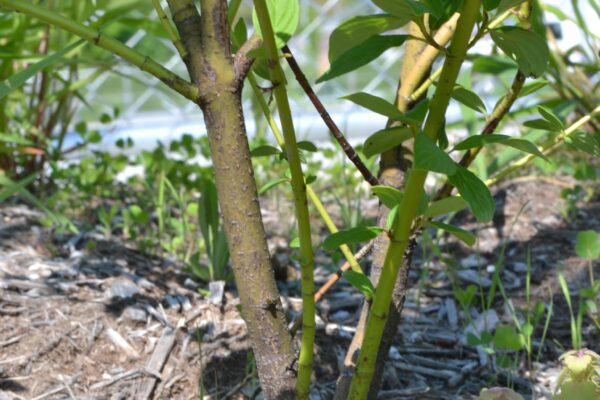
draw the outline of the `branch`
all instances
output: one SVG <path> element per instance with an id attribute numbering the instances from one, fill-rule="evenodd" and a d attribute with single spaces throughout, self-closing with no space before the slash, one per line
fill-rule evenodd
<path id="1" fill-rule="evenodd" d="M 412 225 L 417 216 L 417 212 L 420 200 L 424 192 L 424 185 L 429 171 L 421 170 L 413 170 L 407 180 L 403 197 L 399 207 L 398 217 L 395 218 L 389 231 L 390 241 L 381 274 L 370 310 L 363 341 L 358 358 L 357 366 L 352 382 L 348 398 L 354 400 L 365 399 L 368 393 L 393 293 L 394 286 L 405 255 L 405 251 L 410 241 L 410 236 Z M 482 0 L 465 0 L 462 5 L 462 10 L 452 42 L 449 49 L 450 56 L 445 58 L 440 83 L 437 87 L 429 107 L 429 112 L 421 135 L 426 135 L 432 142 L 436 140 L 440 129 L 444 123 L 444 116 L 451 98 L 452 91 L 466 54 L 471 33 L 477 19 Z"/>
<path id="2" fill-rule="evenodd" d="M 201 30 L 200 15 L 192 0 L 167 0 L 171 13 L 173 21 L 179 33 L 180 38 L 187 55 L 183 59 L 191 79 L 195 84 L 199 83 L 202 70 L 202 66 L 204 63 L 202 46 L 201 41 L 202 35 Z"/>
<path id="3" fill-rule="evenodd" d="M 409 109 L 411 104 L 420 98 L 422 93 L 417 94 L 413 94 L 420 83 L 430 70 L 431 66 L 440 53 L 440 50 L 432 46 L 427 46 L 418 56 L 416 61 L 406 76 L 398 93 L 397 105 L 400 110 L 404 112 Z M 440 27 L 434 36 L 433 40 L 442 46 L 448 43 L 453 36 L 459 16 L 456 12 L 453 16 Z"/>
<path id="4" fill-rule="evenodd" d="M 297 62 L 288 46 L 286 44 L 282 49 L 284 56 L 288 63 L 301 87 L 302 87 L 332 134 L 338 142 L 347 156 L 360 172 L 366 181 L 373 186 L 379 184 L 378 180 L 371 172 L 362 161 L 354 149 L 343 135 L 313 90 Z"/>
<path id="5" fill-rule="evenodd" d="M 97 30 L 81 24 L 45 8 L 26 2 L 18 0 L 0 0 L 0 6 L 13 11 L 20 12 L 29 16 L 34 17 L 48 24 L 58 27 L 86 40 L 99 47 L 103 48 L 136 66 L 141 70 L 146 72 L 156 77 L 172 89 L 192 101 L 196 101 L 198 96 L 198 91 L 196 87 L 164 67 L 149 57 L 142 54 L 136 50 L 109 36 L 103 34 Z"/>
<path id="6" fill-rule="evenodd" d="M 262 41 L 258 35 L 259 34 L 254 33 L 238 50 L 234 56 L 234 69 L 237 80 L 242 81 L 247 76 L 250 69 L 254 61 L 254 58 L 247 56 L 249 52 L 259 47 L 262 43 Z"/>
<path id="7" fill-rule="evenodd" d="M 276 100 L 285 143 L 285 148 L 289 166 L 296 210 L 297 223 L 300 241 L 301 277 L 301 288 L 303 307 L 303 325 L 300 350 L 298 361 L 298 373 L 296 385 L 296 398 L 300 400 L 308 399 L 310 391 L 311 372 L 313 363 L 314 345 L 316 328 L 315 321 L 314 287 L 314 257 L 311 240 L 311 234 L 310 219 L 307 204 L 306 187 L 297 145 L 293 120 L 285 83 L 285 76 L 279 61 L 279 50 L 276 44 L 275 37 L 266 2 L 265 0 L 254 0 L 255 9 L 264 41 L 265 50 L 267 54 L 271 80 L 274 86 L 273 92 Z"/>
<path id="8" fill-rule="evenodd" d="M 524 84 L 526 77 L 520 70 L 517 72 L 510 89 L 504 97 L 500 101 L 488 119 L 479 136 L 485 136 L 494 133 L 499 123 L 506 115 L 518 97 Z M 459 163 L 460 166 L 467 167 L 472 163 L 483 147 L 478 147 L 467 150 L 461 159 Z M 454 186 L 447 180 L 443 187 L 438 192 L 435 199 L 440 199 L 450 195 Z"/>
<path id="9" fill-rule="evenodd" d="M 167 34 L 174 45 L 179 54 L 182 59 L 186 59 L 187 53 L 177 33 L 173 28 L 170 21 L 164 11 L 160 3 L 160 0 L 152 0 L 155 10 L 164 29 Z"/>
<path id="10" fill-rule="evenodd" d="M 410 101 L 416 101 L 420 96 L 424 94 L 437 78 L 441 73 L 442 66 L 435 71 L 431 75 L 428 79 L 421 84 L 417 89 L 410 93 L 408 97 Z M 492 29 L 498 26 L 506 19 L 511 15 L 511 11 L 509 10 L 499 16 L 489 23 L 487 32 Z M 475 41 L 471 41 L 468 47 L 472 47 L 474 45 Z M 436 42 L 441 43 L 441 41 L 436 38 Z"/>
<path id="11" fill-rule="evenodd" d="M 597 106 L 594 110 L 574 123 L 560 134 L 544 143 L 539 149 L 545 156 L 550 155 L 556 151 L 565 140 L 574 134 L 583 126 L 588 123 L 596 117 L 600 115 L 600 106 Z M 492 186 L 505 177 L 516 171 L 537 157 L 532 154 L 528 154 L 497 173 L 491 178 L 485 181 L 486 186 Z"/>

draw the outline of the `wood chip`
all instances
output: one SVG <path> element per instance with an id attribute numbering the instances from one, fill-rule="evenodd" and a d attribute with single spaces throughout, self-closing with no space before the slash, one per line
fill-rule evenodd
<path id="1" fill-rule="evenodd" d="M 139 354 L 126 340 L 123 336 L 113 329 L 109 327 L 106 331 L 108 337 L 112 343 L 126 352 L 130 356 L 135 358 L 139 358 Z"/>
<path id="2" fill-rule="evenodd" d="M 160 379 L 160 373 L 169 356 L 170 353 L 174 345 L 177 331 L 177 328 L 166 327 L 163 332 L 145 369 L 146 372 L 151 372 L 156 376 L 151 376 L 144 378 L 138 387 L 135 398 L 139 400 L 145 400 L 150 398 L 158 379 Z"/>

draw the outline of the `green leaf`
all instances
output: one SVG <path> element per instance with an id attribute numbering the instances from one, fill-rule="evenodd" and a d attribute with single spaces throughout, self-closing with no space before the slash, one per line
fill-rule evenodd
<path id="1" fill-rule="evenodd" d="M 409 110 L 405 113 L 403 117 L 406 122 L 410 123 L 410 121 L 413 121 L 415 125 L 421 125 L 424 121 L 428 111 L 430 102 L 429 103 L 429 99 L 426 98 L 415 105 Z"/>
<path id="2" fill-rule="evenodd" d="M 368 241 L 378 236 L 385 229 L 375 226 L 369 227 L 356 227 L 334 233 L 328 236 L 323 243 L 323 248 L 328 251 L 333 250 L 344 244 L 353 244 Z"/>
<path id="3" fill-rule="evenodd" d="M 347 270 L 342 274 L 345 279 L 353 286 L 359 290 L 360 292 L 364 294 L 365 298 L 369 301 L 372 299 L 375 293 L 375 289 L 370 280 L 364 273 L 360 273 L 352 270 Z"/>
<path id="4" fill-rule="evenodd" d="M 305 180 L 306 185 L 309 185 L 316 181 L 317 177 L 318 176 L 312 175 L 308 175 Z"/>
<path id="5" fill-rule="evenodd" d="M 483 2 L 484 10 L 489 12 L 499 6 L 500 0 L 483 0 Z"/>
<path id="6" fill-rule="evenodd" d="M 369 158 L 398 146 L 403 142 L 412 137 L 412 131 L 406 127 L 394 127 L 381 130 L 368 137 L 364 143 L 363 150 L 365 157 Z"/>
<path id="7" fill-rule="evenodd" d="M 519 98 L 524 97 L 537 91 L 543 88 L 549 84 L 549 81 L 541 79 L 525 84 L 520 91 L 518 96 Z"/>
<path id="8" fill-rule="evenodd" d="M 522 349 L 525 343 L 523 336 L 518 334 L 514 328 L 509 325 L 501 325 L 496 328 L 494 336 L 494 344 L 497 349 L 512 350 L 516 351 Z"/>
<path id="9" fill-rule="evenodd" d="M 495 204 L 490 192 L 486 185 L 474 174 L 462 166 L 458 166 L 455 174 L 450 176 L 449 179 L 453 185 L 457 188 L 460 194 L 469 204 L 469 206 L 477 219 L 483 222 L 491 221 L 493 217 L 495 209 Z"/>
<path id="10" fill-rule="evenodd" d="M 299 237 L 295 237 L 290 241 L 289 246 L 291 248 L 300 248 L 300 242 Z"/>
<path id="11" fill-rule="evenodd" d="M 358 105 L 394 120 L 403 122 L 414 127 L 420 124 L 422 121 L 424 111 L 423 110 L 424 106 L 420 105 L 418 109 L 412 112 L 403 113 L 398 110 L 395 105 L 382 98 L 363 92 L 360 92 L 345 96 L 340 99 L 346 99 L 351 101 Z"/>
<path id="12" fill-rule="evenodd" d="M 465 309 L 469 308 L 477 292 L 477 287 L 473 284 L 469 284 L 464 290 L 459 288 L 454 291 L 454 296 L 459 302 L 461 306 Z"/>
<path id="13" fill-rule="evenodd" d="M 398 110 L 396 106 L 384 99 L 364 92 L 359 92 L 346 96 L 340 98 L 349 100 L 358 105 L 376 113 L 380 114 L 392 119 L 403 118 L 403 113 Z"/>
<path id="14" fill-rule="evenodd" d="M 560 131 L 564 129 L 564 125 L 558 116 L 552 112 L 552 111 L 545 107 L 539 105 L 538 110 L 538 111 L 542 117 L 556 127 L 558 131 Z"/>
<path id="15" fill-rule="evenodd" d="M 401 46 L 408 36 L 404 35 L 393 35 L 381 36 L 377 35 L 372 37 L 343 53 L 331 61 L 330 69 L 317 79 L 317 83 L 323 82 L 334 78 L 355 70 L 369 63 L 381 55 L 382 53 L 391 48 Z"/>
<path id="16" fill-rule="evenodd" d="M 279 154 L 282 152 L 279 148 L 269 145 L 262 145 L 253 149 L 250 153 L 251 157 L 258 157 L 269 156 Z"/>
<path id="17" fill-rule="evenodd" d="M 600 157 L 600 132 L 596 132 L 595 134 L 591 134 L 584 131 L 578 131 L 573 134 L 565 139 L 565 142 L 576 149 L 584 152 L 591 155 L 595 156 Z"/>
<path id="18" fill-rule="evenodd" d="M 147 212 L 143 211 L 139 205 L 135 204 L 128 206 L 128 208 L 129 212 L 133 219 L 137 224 L 145 224 L 149 222 L 150 216 Z"/>
<path id="19" fill-rule="evenodd" d="M 4 176 L 0 174 L 0 186 L 5 186 L 0 193 L 0 203 L 3 202 L 10 197 L 24 189 L 30 184 L 38 178 L 39 173 L 34 173 L 16 182 L 15 182 Z"/>
<path id="20" fill-rule="evenodd" d="M 529 141 L 524 139 L 515 138 L 511 138 L 501 142 L 503 144 L 514 148 L 521 151 L 534 155 L 543 159 L 549 163 L 549 161 L 543 153 L 539 149 L 535 144 Z"/>
<path id="21" fill-rule="evenodd" d="M 0 142 L 10 143 L 10 144 L 26 146 L 32 146 L 35 144 L 31 140 L 27 139 L 21 135 L 16 133 L 10 134 L 0 133 Z"/>
<path id="22" fill-rule="evenodd" d="M 32 204 L 44 212 L 53 222 L 62 227 L 67 227 L 72 233 L 79 233 L 78 229 L 65 215 L 57 213 L 47 208 L 43 201 L 39 199 L 27 190 L 26 186 L 32 182 L 38 177 L 38 173 L 34 173 L 17 182 L 13 181 L 5 175 L 0 175 L 0 187 L 4 187 L 0 194 L 0 203 L 14 194 L 18 194 L 23 200 Z"/>
<path id="23" fill-rule="evenodd" d="M 310 152 L 317 152 L 318 150 L 315 144 L 309 141 L 301 141 L 297 142 L 297 147 L 302 150 L 304 150 Z"/>
<path id="24" fill-rule="evenodd" d="M 552 398 L 555 400 L 597 400 L 598 398 L 597 386 L 591 381 L 584 381 L 582 382 L 574 381 L 563 383 L 560 387 L 560 394 Z"/>
<path id="25" fill-rule="evenodd" d="M 490 34 L 495 43 L 509 56 L 515 60 L 519 66 L 519 69 L 527 76 L 541 76 L 544 72 L 547 66 L 549 59 L 549 51 L 545 40 L 536 33 L 519 27 L 510 26 L 507 26 L 492 30 L 491 29 Z"/>
<path id="26" fill-rule="evenodd" d="M 485 115 L 487 111 L 485 104 L 482 100 L 476 93 L 457 84 L 454 88 L 452 94 L 452 98 L 457 101 L 472 109 Z"/>
<path id="27" fill-rule="evenodd" d="M 398 17 L 408 18 L 413 21 L 420 19 L 422 15 L 433 12 L 432 10 L 424 4 L 413 0 L 373 0 L 373 3 L 386 12 Z"/>
<path id="28" fill-rule="evenodd" d="M 461 197 L 457 196 L 450 196 L 431 203 L 427 209 L 424 214 L 427 217 L 432 218 L 451 213 L 459 211 L 469 206 L 467 202 Z"/>
<path id="29" fill-rule="evenodd" d="M 462 141 L 455 146 L 455 150 L 464 150 L 472 148 L 481 147 L 487 144 L 499 143 L 505 145 L 515 148 L 524 152 L 532 154 L 547 160 L 541 151 L 534 144 L 527 140 L 499 134 L 492 134 L 488 135 L 478 135 L 472 136 Z"/>
<path id="30" fill-rule="evenodd" d="M 509 9 L 514 7 L 522 3 L 527 0 L 501 0 L 499 5 L 498 8 L 497 13 L 498 15 L 508 10 Z"/>
<path id="31" fill-rule="evenodd" d="M 408 23 L 409 19 L 404 17 L 400 18 L 394 16 L 382 14 L 377 15 L 359 16 L 351 18 L 340 25 L 331 33 L 329 41 L 329 61 L 332 63 L 343 54 L 356 47 L 370 38 L 374 36 L 392 29 L 397 29 Z"/>
<path id="32" fill-rule="evenodd" d="M 585 259 L 590 260 L 597 260 L 600 256 L 600 244 L 598 240 L 598 233 L 593 230 L 586 230 L 586 231 L 577 232 L 575 249 L 578 256 Z"/>
<path id="33" fill-rule="evenodd" d="M 445 174 L 449 176 L 452 175 L 456 172 L 457 164 L 449 157 L 447 153 L 440 149 L 427 135 L 421 133 L 416 135 L 414 146 L 414 162 L 413 167 L 416 169 L 426 170 Z"/>
<path id="34" fill-rule="evenodd" d="M 27 80 L 35 75 L 42 70 L 62 60 L 69 52 L 86 42 L 83 40 L 79 40 L 67 46 L 36 63 L 29 66 L 1 82 L 0 83 L 0 100 L 23 85 Z"/>
<path id="35" fill-rule="evenodd" d="M 102 138 L 98 130 L 91 130 L 86 133 L 85 138 L 89 143 L 97 143 L 101 142 Z"/>
<path id="36" fill-rule="evenodd" d="M 205 180 L 201 198 L 199 200 L 199 206 L 198 221 L 202 235 L 206 244 L 209 257 L 212 253 L 212 239 L 217 238 L 219 227 L 219 220 L 218 197 L 215 184 L 214 184 L 213 180 Z"/>
<path id="37" fill-rule="evenodd" d="M 530 128 L 535 129 L 554 132 L 555 131 L 560 131 L 555 125 L 551 123 L 544 119 L 535 119 L 533 120 L 527 121 L 523 123 L 523 125 Z"/>
<path id="38" fill-rule="evenodd" d="M 491 56 L 480 54 L 474 54 L 466 57 L 473 62 L 472 72 L 477 73 L 484 73 L 489 74 L 498 75 L 508 70 L 515 69 L 515 64 L 508 58 L 504 56 Z"/>
<path id="39" fill-rule="evenodd" d="M 233 46 L 232 48 L 232 52 L 236 51 L 246 42 L 247 38 L 247 28 L 245 22 L 243 18 L 239 18 L 237 22 L 232 30 L 231 38 Z"/>
<path id="40" fill-rule="evenodd" d="M 380 185 L 376 185 L 371 188 L 372 192 L 376 195 L 385 206 L 391 209 L 398 205 L 402 201 L 403 193 L 399 190 L 395 188 L 390 186 Z"/>
<path id="41" fill-rule="evenodd" d="M 394 224 L 398 214 L 400 205 L 399 204 L 395 206 L 390 210 L 386 219 L 386 229 L 391 230 Z"/>
<path id="42" fill-rule="evenodd" d="M 111 116 L 110 115 L 106 113 L 102 113 L 100 117 L 100 122 L 103 124 L 107 124 L 111 122 L 112 120 Z"/>
<path id="43" fill-rule="evenodd" d="M 455 236 L 469 246 L 473 246 L 475 244 L 476 238 L 473 234 L 461 228 L 448 224 L 437 221 L 428 221 L 423 224 L 428 227 L 434 227 L 445 231 Z"/>
<path id="44" fill-rule="evenodd" d="M 258 194 L 259 196 L 265 193 L 270 189 L 282 183 L 290 181 L 286 178 L 279 178 L 270 181 L 265 184 L 258 190 Z"/>
<path id="45" fill-rule="evenodd" d="M 279 48 L 283 47 L 296 31 L 299 20 L 299 0 L 266 0 L 266 2 L 275 36 L 276 46 Z M 256 10 L 253 10 L 253 23 L 257 33 L 262 37 L 260 26 L 256 13 Z"/>

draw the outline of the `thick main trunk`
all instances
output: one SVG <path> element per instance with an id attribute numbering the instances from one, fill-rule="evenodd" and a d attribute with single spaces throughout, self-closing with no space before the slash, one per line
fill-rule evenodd
<path id="1" fill-rule="evenodd" d="M 239 93 L 226 90 L 221 90 L 202 106 L 207 127 L 215 174 L 216 185 L 230 250 L 234 274 L 242 306 L 242 313 L 248 327 L 263 391 L 266 399 L 282 399 L 293 398 L 295 380 L 294 367 L 295 358 L 291 338 L 285 324 L 285 319 L 274 277 L 262 221 L 241 106 Z"/>
<path id="2" fill-rule="evenodd" d="M 232 262 L 233 271 L 242 306 L 242 316 L 246 322 L 265 399 L 293 399 L 295 382 L 295 355 L 276 284 L 268 250 L 253 171 L 241 103 L 241 97 L 243 74 L 236 70 L 236 64 L 231 54 L 226 0 L 202 0 L 200 14 L 192 0 L 167 0 L 186 53 L 184 59 L 192 81 L 199 86 L 198 103 L 203 112 L 208 134 L 217 190 Z"/>

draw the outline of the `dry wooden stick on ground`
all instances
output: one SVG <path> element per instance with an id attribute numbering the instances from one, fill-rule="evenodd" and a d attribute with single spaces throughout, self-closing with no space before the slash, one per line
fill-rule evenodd
<path id="1" fill-rule="evenodd" d="M 163 332 L 147 365 L 145 370 L 160 377 L 160 372 L 165 364 L 174 345 L 178 328 L 166 327 Z M 143 380 L 138 388 L 136 398 L 141 400 L 150 399 L 158 378 L 154 376 L 149 376 L 143 379 Z"/>

